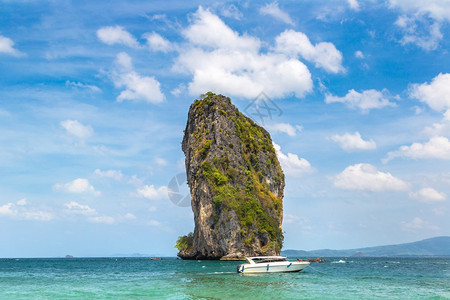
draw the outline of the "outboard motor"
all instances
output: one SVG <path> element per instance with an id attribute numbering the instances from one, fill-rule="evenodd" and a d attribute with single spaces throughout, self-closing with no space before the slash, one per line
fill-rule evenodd
<path id="1" fill-rule="evenodd" d="M 238 273 L 242 273 L 242 265 L 238 265 L 237 267 L 237 271 Z"/>

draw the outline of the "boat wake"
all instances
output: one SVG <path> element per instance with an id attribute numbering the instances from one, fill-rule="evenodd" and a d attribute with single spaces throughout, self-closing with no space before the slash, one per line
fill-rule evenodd
<path id="1" fill-rule="evenodd" d="M 330 263 L 346 263 L 346 261 L 342 260 L 338 260 L 340 261 L 334 261 Z"/>

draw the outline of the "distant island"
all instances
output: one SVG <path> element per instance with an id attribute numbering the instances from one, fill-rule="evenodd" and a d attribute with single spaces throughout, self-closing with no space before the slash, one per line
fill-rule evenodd
<path id="1" fill-rule="evenodd" d="M 283 250 L 281 255 L 292 257 L 415 257 L 420 256 L 435 257 L 450 256 L 450 236 L 441 236 L 410 243 L 363 248 L 343 250 L 337 250 L 325 249 L 308 251 L 300 250 Z"/>

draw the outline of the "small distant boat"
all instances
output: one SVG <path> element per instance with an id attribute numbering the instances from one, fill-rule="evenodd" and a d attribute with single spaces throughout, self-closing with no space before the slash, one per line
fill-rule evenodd
<path id="1" fill-rule="evenodd" d="M 258 257 L 248 257 L 245 259 L 249 262 L 246 264 L 242 264 L 237 267 L 237 272 L 246 274 L 253 273 L 283 272 L 300 272 L 305 268 L 310 265 L 310 262 L 304 261 L 287 261 L 286 257 L 278 256 L 260 256 Z"/>

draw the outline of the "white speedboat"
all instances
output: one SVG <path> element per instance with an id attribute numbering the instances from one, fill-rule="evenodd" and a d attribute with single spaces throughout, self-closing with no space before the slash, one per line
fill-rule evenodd
<path id="1" fill-rule="evenodd" d="M 253 273 L 281 272 L 297 272 L 301 271 L 311 263 L 304 261 L 287 261 L 286 257 L 278 256 L 260 256 L 258 257 L 248 257 L 245 259 L 249 262 L 246 264 L 242 264 L 237 267 L 237 272 L 246 274 Z"/>

